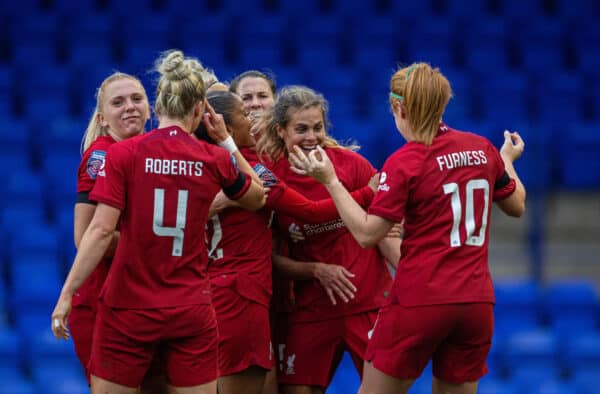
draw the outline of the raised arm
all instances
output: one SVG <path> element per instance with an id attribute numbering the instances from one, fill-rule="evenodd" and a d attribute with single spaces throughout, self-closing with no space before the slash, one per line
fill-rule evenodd
<path id="1" fill-rule="evenodd" d="M 332 164 L 324 150 L 318 146 L 307 157 L 299 147 L 295 146 L 292 152 L 290 152 L 289 159 L 293 166 L 292 170 L 300 174 L 310 175 L 325 186 L 332 197 L 342 220 L 359 244 L 364 248 L 373 246 L 383 239 L 393 225 L 393 222 L 375 215 L 369 215 L 363 209 L 351 196 L 344 186 L 339 180 L 336 174 Z"/>
<path id="2" fill-rule="evenodd" d="M 515 191 L 505 199 L 495 202 L 503 212 L 510 216 L 519 217 L 523 215 L 525 211 L 526 191 L 514 167 L 513 163 L 520 157 L 524 150 L 525 143 L 517 132 L 510 133 L 509 131 L 504 131 L 504 142 L 500 151 L 500 155 L 505 165 L 506 171 L 511 178 L 515 180 L 516 186 Z"/>

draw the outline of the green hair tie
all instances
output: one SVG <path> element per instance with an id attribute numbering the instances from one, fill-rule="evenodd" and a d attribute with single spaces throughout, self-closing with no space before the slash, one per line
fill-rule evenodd
<path id="1" fill-rule="evenodd" d="M 390 92 L 390 96 L 393 98 L 400 100 L 403 100 L 404 98 L 404 97 L 400 95 L 393 92 Z"/>

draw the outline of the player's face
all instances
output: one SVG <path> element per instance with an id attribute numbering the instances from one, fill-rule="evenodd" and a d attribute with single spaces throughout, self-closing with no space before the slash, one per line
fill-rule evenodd
<path id="1" fill-rule="evenodd" d="M 250 116 L 245 111 L 243 107 L 242 100 L 238 97 L 236 97 L 236 107 L 231 116 L 231 121 L 227 126 L 237 146 L 240 147 L 254 146 L 256 142 L 250 132 L 251 122 Z"/>
<path id="2" fill-rule="evenodd" d="M 258 77 L 246 77 L 240 81 L 237 91 L 238 94 L 242 99 L 245 111 L 254 116 L 259 116 L 266 110 L 270 109 L 274 104 L 274 96 L 268 83 L 265 79 Z"/>
<path id="3" fill-rule="evenodd" d="M 316 149 L 317 145 L 321 145 L 325 139 L 326 133 L 322 109 L 318 105 L 301 110 L 290 109 L 288 112 L 289 120 L 287 126 L 279 129 L 279 136 L 284 140 L 286 148 L 288 152 L 292 150 L 293 146 L 297 145 L 306 152 Z"/>
<path id="4" fill-rule="evenodd" d="M 142 133 L 146 122 L 149 118 L 150 114 L 149 104 L 145 93 L 141 85 L 138 81 L 127 78 L 123 78 L 111 82 L 106 86 L 99 116 L 100 123 L 109 128 L 109 133 L 119 140 L 125 139 Z"/>

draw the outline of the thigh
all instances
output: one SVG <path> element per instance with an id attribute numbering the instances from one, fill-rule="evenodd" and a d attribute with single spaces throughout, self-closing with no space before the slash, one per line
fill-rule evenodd
<path id="1" fill-rule="evenodd" d="M 456 319 L 455 327 L 451 333 L 438 348 L 433 356 L 433 374 L 442 381 L 455 384 L 477 381 L 487 373 L 487 365 L 486 361 L 491 345 L 493 334 L 493 305 L 489 303 L 471 303 L 469 304 L 458 304 L 452 305 Z"/>
<path id="2" fill-rule="evenodd" d="M 343 351 L 343 319 L 332 319 L 327 321 L 311 322 L 296 322 L 289 324 L 286 340 L 283 351 L 283 360 L 280 365 L 282 368 L 279 372 L 278 379 L 281 384 L 288 385 L 299 385 L 318 386 L 323 388 L 327 386 L 340 359 Z"/>
<path id="3" fill-rule="evenodd" d="M 344 341 L 348 349 L 349 353 L 360 376 L 362 377 L 363 363 L 365 354 L 369 340 L 369 333 L 372 332 L 377 317 L 378 311 L 374 310 L 375 311 L 368 311 L 357 314 L 346 316 L 344 319 Z"/>
<path id="4" fill-rule="evenodd" d="M 218 368 L 217 366 L 218 336 L 216 319 L 213 307 L 209 304 L 164 309 L 163 312 L 168 322 L 166 334 L 162 339 L 163 343 L 165 368 L 169 384 L 178 388 L 201 386 L 216 380 Z"/>
<path id="5" fill-rule="evenodd" d="M 372 362 L 374 367 L 385 374 L 401 380 L 409 380 L 418 378 L 439 345 L 452 329 L 452 321 L 445 318 L 446 308 L 439 306 L 405 307 L 398 305 L 387 305 L 380 309 L 365 355 L 365 360 Z"/>
<path id="6" fill-rule="evenodd" d="M 219 295 L 222 300 L 216 306 L 215 310 L 217 318 L 219 337 L 219 372 L 221 377 L 238 373 L 252 366 L 258 366 L 266 371 L 272 368 L 274 364 L 270 333 L 269 312 L 267 307 L 239 296 L 231 290 L 220 290 Z M 227 304 L 234 305 L 223 309 L 219 308 L 223 299 L 227 299 Z"/>
<path id="7" fill-rule="evenodd" d="M 85 371 L 86 377 L 88 384 L 91 384 L 88 366 L 90 360 L 96 314 L 95 310 L 88 306 L 80 305 L 73 308 L 69 316 L 69 329 L 74 346 L 76 354 Z"/>
<path id="8" fill-rule="evenodd" d="M 161 329 L 160 316 L 150 311 L 112 309 L 99 302 L 90 362 L 90 372 L 97 377 L 121 385 L 131 387 L 138 387 L 147 370 L 154 353 L 155 345 L 158 341 Z"/>

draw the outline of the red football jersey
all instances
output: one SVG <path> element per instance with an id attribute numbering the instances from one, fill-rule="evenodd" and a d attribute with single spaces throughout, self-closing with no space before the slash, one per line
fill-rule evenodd
<path id="1" fill-rule="evenodd" d="M 404 221 L 404 236 L 401 248 L 401 257 L 396 273 L 393 291 L 393 301 L 406 306 L 469 302 L 494 302 L 493 288 L 488 266 L 488 236 L 492 201 L 505 198 L 515 190 L 515 182 L 506 176 L 504 164 L 497 149 L 487 139 L 474 134 L 453 130 L 442 124 L 431 146 L 410 141 L 388 158 L 381 172 L 379 190 L 368 212 L 395 222 Z"/>
<path id="2" fill-rule="evenodd" d="M 351 280 L 358 289 L 354 299 L 346 304 L 341 302 L 333 306 L 321 285 L 316 280 L 294 281 L 295 311 L 289 318 L 296 321 L 318 321 L 379 308 L 385 301 L 391 286 L 391 278 L 384 259 L 376 248 L 364 249 L 358 244 L 339 218 L 317 224 L 311 224 L 294 219 L 288 216 L 278 215 L 278 226 L 283 236 L 287 237 L 287 230 L 291 228 L 301 231 L 305 237 L 304 241 L 293 242 L 288 238 L 290 257 L 300 261 L 319 262 L 342 265 L 355 275 Z M 376 171 L 365 158 L 356 153 L 344 148 L 326 148 L 326 152 L 334 165 L 339 179 L 350 192 L 365 187 Z M 301 192 L 307 197 L 314 200 L 330 198 L 329 194 L 323 185 L 309 177 L 296 174 L 291 171 L 289 161 L 284 158 L 275 163 L 273 171 L 291 187 Z"/>
<path id="3" fill-rule="evenodd" d="M 237 208 L 229 208 L 210 218 L 207 223 L 207 240 L 210 262 L 209 271 L 210 281 L 213 286 L 229 287 L 243 297 L 269 307 L 272 291 L 272 265 L 271 261 L 272 245 L 272 235 L 270 225 L 273 210 L 268 207 L 275 201 L 280 198 L 286 187 L 265 167 L 260 163 L 253 149 L 242 149 L 241 152 L 266 186 L 270 188 L 264 208 L 255 212 Z"/>
<path id="4" fill-rule="evenodd" d="M 208 257 L 205 241 L 205 228 L 209 206 L 217 193 L 222 187 L 231 198 L 239 198 L 249 187 L 250 179 L 238 171 L 227 151 L 221 148 L 195 139 L 178 127 L 173 126 L 153 131 L 112 145 L 108 150 L 104 167 L 99 173 L 98 179 L 90 198 L 121 210 L 120 227 L 120 239 L 106 283 L 102 290 L 101 298 L 107 306 L 118 308 L 159 308 L 206 303 L 210 303 L 210 289 L 206 273 Z"/>
<path id="5" fill-rule="evenodd" d="M 93 189 L 99 169 L 103 166 L 107 149 L 116 141 L 110 136 L 100 136 L 89 146 L 83 154 L 78 170 L 77 181 L 77 193 L 88 193 Z M 71 302 L 73 306 L 81 305 L 92 306 L 96 303 L 102 287 L 106 278 L 111 259 L 103 259 L 74 295 Z"/>

